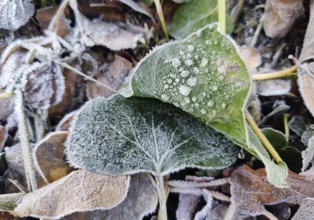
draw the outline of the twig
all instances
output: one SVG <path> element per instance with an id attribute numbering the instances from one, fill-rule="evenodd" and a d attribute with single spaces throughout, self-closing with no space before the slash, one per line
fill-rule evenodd
<path id="1" fill-rule="evenodd" d="M 220 186 L 229 183 L 228 178 L 221 178 L 223 179 L 219 179 L 208 182 L 199 182 L 181 181 L 169 181 L 168 184 L 171 187 L 184 187 L 191 188 L 189 187 L 203 188 L 216 186 Z"/>
<path id="2" fill-rule="evenodd" d="M 12 97 L 14 94 L 13 92 L 8 92 L 0 94 L 0 99 L 3 99 Z"/>
<path id="3" fill-rule="evenodd" d="M 233 202 L 231 202 L 227 211 L 224 217 L 224 220 L 233 220 L 236 212 L 236 208 Z"/>
<path id="4" fill-rule="evenodd" d="M 250 45 L 253 49 L 255 45 L 256 45 L 258 37 L 262 29 L 262 22 L 260 21 L 255 31 L 252 39 Z"/>
<path id="5" fill-rule="evenodd" d="M 170 39 L 169 38 L 168 32 L 166 26 L 166 24 L 164 18 L 163 11 L 161 5 L 160 0 L 154 0 L 154 1 L 156 8 L 161 24 L 165 37 L 166 40 Z"/>
<path id="6" fill-rule="evenodd" d="M 27 129 L 27 125 L 26 116 L 24 110 L 23 98 L 23 94 L 21 90 L 17 88 L 15 91 L 16 97 L 15 109 L 17 114 L 19 127 L 18 128 L 23 157 L 24 161 L 24 166 L 27 183 L 28 189 L 31 192 L 37 189 L 37 185 L 35 175 L 33 164 L 32 155 L 32 151 L 31 146 L 29 140 L 29 134 Z"/>
<path id="7" fill-rule="evenodd" d="M 246 119 L 248 123 L 254 132 L 260 140 L 271 155 L 275 160 L 278 163 L 283 162 L 283 161 L 279 155 L 273 147 L 269 141 L 258 127 L 254 120 L 248 111 L 245 111 L 245 113 Z"/>
<path id="8" fill-rule="evenodd" d="M 288 122 L 288 116 L 289 116 L 286 112 L 283 116 L 284 124 L 285 137 L 287 142 L 289 141 L 290 132 Z"/>
<path id="9" fill-rule="evenodd" d="M 26 195 L 27 192 L 26 188 L 25 190 L 24 188 L 17 180 L 13 180 L 9 178 L 8 181 L 13 184 L 16 188 L 20 190 L 20 192 L 25 193 Z"/>
<path id="10" fill-rule="evenodd" d="M 266 73 L 262 74 L 263 73 L 252 74 L 252 79 L 255 80 L 268 80 L 273 79 L 282 78 L 290 76 L 297 75 L 295 72 L 297 71 L 297 66 L 295 65 L 287 69 L 275 72 L 270 73 Z"/>
<path id="11" fill-rule="evenodd" d="M 65 8 L 68 6 L 70 0 L 63 0 L 63 1 L 60 5 L 58 9 L 58 10 L 53 18 L 50 23 L 48 27 L 48 30 L 51 32 L 56 32 L 57 29 L 60 21 L 62 17 L 62 16 L 64 13 Z"/>
<path id="12" fill-rule="evenodd" d="M 221 33 L 225 34 L 226 30 L 226 14 L 225 9 L 226 11 L 226 5 L 225 0 L 218 0 L 218 20 L 220 25 L 219 30 Z"/>
<path id="13" fill-rule="evenodd" d="M 239 0 L 236 5 L 232 11 L 231 15 L 231 19 L 234 25 L 235 24 L 236 24 L 238 20 L 240 14 L 244 5 L 245 1 L 246 0 Z"/>

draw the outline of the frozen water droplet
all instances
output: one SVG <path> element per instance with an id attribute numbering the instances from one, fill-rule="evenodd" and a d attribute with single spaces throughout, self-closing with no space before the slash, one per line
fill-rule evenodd
<path id="1" fill-rule="evenodd" d="M 217 45 L 218 43 L 218 41 L 214 41 L 214 44 Z"/>
<path id="2" fill-rule="evenodd" d="M 172 61 L 172 65 L 176 68 L 180 66 L 181 64 L 180 60 L 178 58 L 174 58 Z"/>
<path id="3" fill-rule="evenodd" d="M 187 84 L 190 86 L 195 86 L 197 82 L 197 79 L 194 77 L 192 77 L 188 79 Z"/>
<path id="4" fill-rule="evenodd" d="M 169 96 L 165 94 L 162 94 L 161 97 L 164 101 L 168 101 L 169 100 Z"/>
<path id="5" fill-rule="evenodd" d="M 184 55 L 185 54 L 181 49 L 179 52 L 180 55 Z"/>
<path id="6" fill-rule="evenodd" d="M 226 109 L 227 105 L 224 103 L 221 104 L 222 109 Z"/>
<path id="7" fill-rule="evenodd" d="M 206 110 L 204 109 L 202 109 L 200 110 L 202 114 L 206 114 Z"/>
<path id="8" fill-rule="evenodd" d="M 164 86 L 165 89 L 168 89 L 169 87 L 168 83 L 167 85 L 166 83 Z"/>
<path id="9" fill-rule="evenodd" d="M 213 107 L 214 106 L 214 102 L 212 101 L 208 101 L 207 104 L 208 107 Z"/>
<path id="10" fill-rule="evenodd" d="M 176 83 L 179 83 L 180 81 L 179 77 L 178 79 L 177 77 L 175 80 Z"/>
<path id="11" fill-rule="evenodd" d="M 180 95 L 181 94 L 184 96 L 188 96 L 190 94 L 191 90 L 191 88 L 189 86 L 181 85 L 179 88 Z"/>
<path id="12" fill-rule="evenodd" d="M 217 69 L 218 73 L 225 74 L 226 74 L 226 66 L 221 66 Z"/>
<path id="13" fill-rule="evenodd" d="M 189 59 L 185 61 L 185 63 L 188 67 L 189 66 L 193 65 L 193 61 Z"/>
<path id="14" fill-rule="evenodd" d="M 167 81 L 170 85 L 173 81 L 172 79 L 168 79 Z"/>
<path id="15" fill-rule="evenodd" d="M 188 48 L 188 51 L 192 52 L 194 50 L 194 46 L 192 45 L 188 45 L 187 50 Z"/>
<path id="16" fill-rule="evenodd" d="M 184 98 L 184 103 L 189 104 L 190 103 L 190 99 L 187 97 Z"/>
<path id="17" fill-rule="evenodd" d="M 194 102 L 198 100 L 197 99 L 194 95 L 192 98 L 193 103 Z"/>
<path id="18" fill-rule="evenodd" d="M 208 63 L 208 59 L 204 58 L 203 58 L 200 64 L 200 67 L 205 67 Z"/>
<path id="19" fill-rule="evenodd" d="M 214 91 L 218 91 L 218 86 L 217 85 L 213 85 L 212 90 Z"/>
<path id="20" fill-rule="evenodd" d="M 208 41 L 207 39 L 205 42 L 206 45 L 209 45 L 210 43 L 209 39 Z"/>
<path id="21" fill-rule="evenodd" d="M 181 72 L 181 76 L 185 78 L 186 77 L 189 75 L 189 71 L 185 70 Z"/>
<path id="22" fill-rule="evenodd" d="M 199 105 L 198 103 L 197 103 L 195 103 L 195 107 L 197 107 L 198 109 Z"/>
<path id="23" fill-rule="evenodd" d="M 194 66 L 193 71 L 196 75 L 197 74 L 200 72 L 199 68 L 195 67 Z"/>
<path id="24" fill-rule="evenodd" d="M 177 75 L 173 74 L 168 75 L 172 78 L 176 78 L 176 76 Z"/>

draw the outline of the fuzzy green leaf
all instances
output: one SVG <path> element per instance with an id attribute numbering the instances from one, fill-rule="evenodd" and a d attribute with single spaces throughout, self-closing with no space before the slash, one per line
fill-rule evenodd
<path id="1" fill-rule="evenodd" d="M 188 2 L 186 1 L 177 9 L 173 17 L 171 25 L 171 30 L 170 34 L 177 39 L 181 39 L 186 37 L 201 28 L 211 23 L 218 21 L 218 10 L 217 1 L 211 0 L 193 0 Z M 226 28 L 227 33 L 231 33 L 233 30 L 233 25 L 230 16 L 226 14 Z"/>
<path id="2" fill-rule="evenodd" d="M 220 169 L 229 166 L 235 162 L 237 150 L 231 141 L 227 139 L 221 134 L 217 132 L 205 125 L 195 120 L 192 116 L 173 106 L 159 101 L 155 99 L 135 98 L 126 99 L 121 96 L 115 96 L 108 100 L 100 99 L 89 102 L 80 112 L 75 121 L 67 143 L 67 156 L 70 163 L 75 166 L 96 172 L 114 175 L 129 174 L 141 172 L 149 172 L 155 175 L 165 175 L 175 171 L 189 167 L 193 167 L 213 169 Z"/>
<path id="3" fill-rule="evenodd" d="M 157 48 L 142 60 L 133 71 L 127 86 L 125 85 L 121 93 L 125 96 L 153 97 L 175 105 L 187 112 L 206 124 L 221 132 L 234 142 L 248 151 L 263 161 L 268 172 L 268 177 L 271 182 L 278 186 L 287 186 L 285 183 L 285 178 L 287 174 L 287 168 L 285 164 L 277 165 L 273 162 L 268 153 L 254 133 L 252 132 L 244 119 L 243 111 L 250 88 L 250 78 L 247 69 L 238 52 L 236 44 L 228 37 L 217 31 L 217 25 L 211 25 L 199 30 L 182 41 L 171 42 Z"/>

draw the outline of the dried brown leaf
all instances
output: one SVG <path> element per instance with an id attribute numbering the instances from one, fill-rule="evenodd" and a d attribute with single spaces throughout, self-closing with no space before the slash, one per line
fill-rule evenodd
<path id="1" fill-rule="evenodd" d="M 13 112 L 13 98 L 11 97 L 7 98 L 1 98 L 0 101 L 0 120 L 6 120 Z M 1 91 L 0 93 L 2 93 Z"/>
<path id="2" fill-rule="evenodd" d="M 88 211 L 98 209 L 110 209 L 121 203 L 125 198 L 128 191 L 129 183 L 129 176 L 116 176 L 116 177 L 93 173 L 83 170 L 79 170 L 73 172 L 66 176 L 34 192 L 25 195 L 18 204 L 16 208 L 11 212 L 16 216 L 22 217 L 31 216 L 41 218 L 60 218 L 66 215 L 76 212 Z"/>
<path id="3" fill-rule="evenodd" d="M 306 177 L 290 172 L 287 179 L 290 188 L 278 188 L 272 185 L 267 181 L 265 169 L 253 170 L 245 165 L 239 168 L 233 172 L 230 178 L 231 188 L 231 192 L 232 196 L 231 199 L 235 206 L 238 212 L 245 216 L 249 216 L 250 215 L 254 216 L 263 214 L 265 211 L 264 205 L 272 205 L 277 204 L 283 202 L 288 202 L 296 204 L 300 204 L 303 199 L 309 197 L 314 197 L 314 182 L 307 180 Z"/>
<path id="4" fill-rule="evenodd" d="M 152 13 L 152 12 L 149 7 L 148 7 L 144 4 L 140 4 L 132 0 L 118 0 L 124 4 L 128 5 L 130 7 L 135 11 L 143 14 L 149 17 L 154 21 L 154 17 Z"/>
<path id="5" fill-rule="evenodd" d="M 189 219 L 193 219 L 194 216 L 197 211 L 197 209 L 201 200 L 201 195 L 188 194 L 180 193 L 179 198 L 179 202 L 178 207 L 176 211 L 176 218 L 184 220 L 184 219 L 188 220 Z"/>
<path id="6" fill-rule="evenodd" d="M 6 128 L 1 125 L 0 126 L 0 152 L 2 152 L 4 147 L 4 145 L 8 136 L 8 133 Z"/>
<path id="7" fill-rule="evenodd" d="M 113 89 L 116 89 L 123 84 L 125 78 L 129 73 L 132 68 L 132 63 L 129 61 L 120 56 L 115 54 L 114 61 L 110 63 L 106 63 L 101 66 L 98 71 L 98 72 L 95 77 L 96 79 L 104 84 L 109 86 Z M 91 99 L 99 97 L 108 97 L 114 93 L 112 91 L 108 89 L 98 85 L 92 82 L 88 82 L 87 86 L 87 90 L 89 98 Z"/>
<path id="8" fill-rule="evenodd" d="M 240 47 L 240 54 L 242 58 L 246 64 L 250 72 L 251 73 L 256 72 L 258 65 L 259 67 L 262 63 L 262 58 L 260 53 L 255 49 L 254 48 L 245 46 L 246 47 Z"/>
<path id="9" fill-rule="evenodd" d="M 274 38 L 277 37 L 283 37 L 287 34 L 294 23 L 304 12 L 303 2 L 300 0 L 267 0 L 266 3 L 265 10 L 264 14 L 262 18 L 263 26 L 267 36 Z"/>
<path id="10" fill-rule="evenodd" d="M 44 179 L 49 183 L 53 182 L 65 176 L 70 173 L 73 169 L 67 164 L 66 159 L 65 152 L 64 154 L 65 148 L 64 143 L 68 135 L 68 132 L 60 131 L 62 132 L 54 132 L 49 134 L 42 140 L 36 145 L 34 152 L 36 160 L 36 164 L 39 172 Z"/>
<path id="11" fill-rule="evenodd" d="M 0 28 L 6 29 L 14 31 L 18 29 L 20 27 L 27 23 L 27 22 L 33 14 L 35 10 L 35 6 L 34 5 L 33 0 L 2 0 L 0 6 Z"/>
<path id="12" fill-rule="evenodd" d="M 34 108 L 48 109 L 52 105 L 59 103 L 62 99 L 65 90 L 64 79 L 63 75 L 59 66 L 53 63 L 34 63 L 29 66 L 26 76 L 24 89 L 24 93 L 26 101 L 29 104 Z"/>
<path id="13" fill-rule="evenodd" d="M 107 23 L 98 19 L 97 20 L 89 21 L 88 19 L 84 19 L 85 33 L 83 39 L 86 45 L 87 46 L 92 47 L 90 46 L 100 45 L 104 46 L 114 51 L 118 51 L 124 49 L 132 49 L 137 46 L 137 42 L 144 38 L 143 33 L 138 30 L 133 29 L 128 26 L 124 27 L 121 27 L 113 23 Z"/>
<path id="14" fill-rule="evenodd" d="M 302 202 L 300 207 L 297 212 L 293 217 L 292 220 L 303 220 L 312 219 L 314 215 L 314 198 L 305 198 Z"/>
<path id="15" fill-rule="evenodd" d="M 62 119 L 58 124 L 59 125 L 57 125 L 55 130 L 58 131 L 69 131 L 69 130 L 71 127 L 72 121 L 73 121 L 75 117 L 78 112 L 79 111 L 74 111 L 72 112 L 71 112 L 65 115 Z"/>

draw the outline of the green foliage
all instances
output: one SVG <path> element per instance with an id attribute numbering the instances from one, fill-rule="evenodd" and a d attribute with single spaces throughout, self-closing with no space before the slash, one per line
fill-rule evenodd
<path id="1" fill-rule="evenodd" d="M 282 187 L 286 186 L 285 179 L 287 172 L 285 163 L 278 165 L 274 163 L 260 141 L 251 130 L 244 119 L 243 110 L 245 106 L 245 102 L 250 90 L 250 77 L 245 65 L 238 53 L 236 44 L 228 37 L 217 31 L 217 25 L 212 25 L 199 30 L 184 40 L 169 43 L 157 48 L 153 51 L 140 62 L 134 70 L 129 82 L 129 87 L 125 86 L 121 93 L 127 96 L 136 96 L 157 98 L 165 102 L 171 103 L 189 113 L 206 124 L 221 132 L 234 142 L 248 151 L 263 161 L 268 172 L 268 178 L 274 184 Z"/>
<path id="2" fill-rule="evenodd" d="M 186 1 L 177 9 L 173 17 L 171 25 L 171 35 L 177 39 L 181 39 L 186 37 L 201 28 L 211 23 L 218 21 L 218 11 L 217 0 L 193 0 L 188 2 Z M 233 30 L 233 25 L 230 16 L 226 15 L 226 32 L 230 34 Z"/>
<path id="3" fill-rule="evenodd" d="M 237 150 L 231 141 L 230 141 L 221 134 L 194 119 L 192 116 L 173 106 L 159 101 L 155 99 L 135 98 L 126 99 L 121 96 L 115 96 L 108 100 L 102 99 L 95 100 L 88 103 L 83 108 L 75 121 L 67 143 L 67 156 L 70 163 L 74 166 L 96 172 L 113 175 L 131 174 L 146 171 L 158 176 L 162 176 L 187 167 L 194 167 L 210 169 L 219 169 L 230 166 L 236 159 L 236 154 Z"/>

